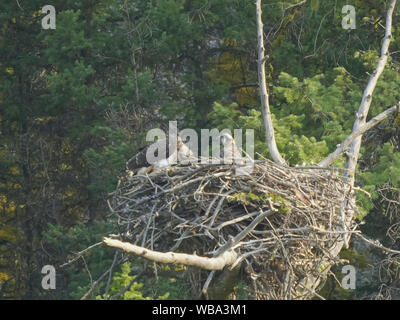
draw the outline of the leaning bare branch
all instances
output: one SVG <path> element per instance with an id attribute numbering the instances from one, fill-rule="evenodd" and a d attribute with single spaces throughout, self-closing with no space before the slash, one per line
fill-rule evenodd
<path id="1" fill-rule="evenodd" d="M 133 244 L 110 238 L 104 237 L 103 241 L 106 245 L 118 248 L 130 253 L 137 255 L 152 261 L 168 264 L 178 264 L 198 267 L 207 270 L 222 270 L 225 266 L 233 264 L 237 258 L 237 254 L 233 251 L 225 251 L 219 256 L 215 258 L 202 257 L 200 256 L 181 253 L 167 252 L 166 253 L 152 250 L 139 246 L 133 245 Z"/>
<path id="2" fill-rule="evenodd" d="M 114 256 L 112 264 L 110 268 L 109 275 L 106 286 L 105 292 L 105 296 L 108 296 L 109 291 L 111 283 L 112 277 L 112 272 L 115 265 L 117 261 L 118 254 L 117 250 L 114 254 Z"/>
<path id="3" fill-rule="evenodd" d="M 296 4 L 291 5 L 288 7 L 283 10 L 286 11 L 294 8 L 297 7 L 301 6 L 307 2 L 307 0 L 304 0 L 298 3 L 294 3 Z"/>
<path id="4" fill-rule="evenodd" d="M 382 45 L 380 58 L 376 68 L 369 81 L 364 91 L 361 103 L 354 123 L 352 132 L 355 133 L 365 124 L 372 101 L 372 96 L 378 81 L 386 66 L 389 55 L 389 48 L 392 37 L 392 19 L 394 10 L 397 0 L 391 0 L 386 17 L 386 24 L 385 37 Z M 350 170 L 345 176 L 352 185 L 354 182 L 354 175 L 360 150 L 362 135 L 355 138 L 350 147 L 347 157 L 346 168 Z"/>
<path id="5" fill-rule="evenodd" d="M 318 166 L 324 167 L 328 166 L 338 159 L 347 149 L 352 142 L 358 137 L 363 134 L 367 131 L 374 127 L 381 122 L 386 119 L 391 115 L 399 111 L 400 105 L 400 101 L 395 105 L 381 113 L 366 123 L 360 126 L 356 131 L 351 133 L 337 148 L 334 152 L 318 163 Z"/>
<path id="6" fill-rule="evenodd" d="M 266 217 L 272 213 L 271 209 L 261 213 L 251 222 L 249 226 L 248 226 L 230 241 L 228 242 L 223 246 L 219 249 L 217 250 L 216 254 L 218 255 L 226 251 L 235 245 L 244 238 L 252 231 L 253 231 L 256 226 Z"/>
<path id="7" fill-rule="evenodd" d="M 84 254 L 93 248 L 102 244 L 102 242 L 98 242 L 79 252 L 75 254 L 76 256 L 72 259 L 59 266 L 61 268 L 65 267 L 66 266 L 71 264 L 76 261 Z"/>
<path id="8" fill-rule="evenodd" d="M 353 127 L 352 133 L 357 133 L 365 124 L 372 101 L 372 97 L 378 81 L 386 66 L 389 55 L 389 48 L 392 37 L 391 28 L 392 30 L 392 19 L 394 10 L 397 0 L 391 0 L 386 17 L 386 23 L 385 38 L 382 45 L 380 57 L 377 66 L 368 83 L 364 91 L 362 99 Z M 350 183 L 349 192 L 352 193 L 351 189 L 354 183 L 355 177 L 355 171 L 357 164 L 360 151 L 362 134 L 356 137 L 350 145 L 350 150 L 346 153 L 347 158 L 345 168 L 348 169 L 344 176 L 346 182 Z M 351 221 L 354 215 L 354 211 L 350 210 L 349 212 L 349 216 L 345 217 L 344 209 L 351 205 L 348 198 L 344 198 L 341 212 L 343 229 L 345 232 L 347 229 L 347 221 Z M 343 237 L 343 242 L 346 247 L 348 247 L 349 240 L 349 236 L 345 233 Z M 350 201 L 354 204 L 355 201 L 354 196 Z"/>
<path id="9" fill-rule="evenodd" d="M 81 300 L 85 300 L 92 294 L 94 290 L 102 281 L 111 271 L 114 266 L 113 264 L 109 269 L 102 274 L 97 280 L 93 282 L 90 288 L 80 299 Z M 122 258 L 121 260 L 117 262 L 117 265 L 119 265 L 127 261 L 127 258 Z"/>
<path id="10" fill-rule="evenodd" d="M 388 248 L 382 245 L 382 244 L 375 240 L 376 241 L 367 238 L 361 234 L 360 233 L 356 233 L 356 235 L 366 242 L 388 253 L 395 254 L 400 254 L 400 251 Z"/>

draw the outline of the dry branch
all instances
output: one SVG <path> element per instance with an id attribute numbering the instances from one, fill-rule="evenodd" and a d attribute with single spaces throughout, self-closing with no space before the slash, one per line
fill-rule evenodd
<path id="1" fill-rule="evenodd" d="M 222 253 L 218 257 L 212 258 L 180 253 L 168 252 L 165 253 L 151 250 L 125 242 L 118 240 L 104 237 L 102 242 L 109 246 L 118 248 L 130 253 L 140 256 L 152 261 L 168 264 L 178 264 L 198 267 L 207 270 L 222 270 L 225 266 L 233 264 L 237 258 L 237 254 L 233 251 L 226 251 Z"/>
<path id="2" fill-rule="evenodd" d="M 364 129 L 369 129 L 366 125 L 366 121 L 372 101 L 372 96 L 378 81 L 386 66 L 389 55 L 389 48 L 392 37 L 391 28 L 392 30 L 392 21 L 394 9 L 397 1 L 391 0 L 387 11 L 386 18 L 385 37 L 381 49 L 380 57 L 376 68 L 371 76 L 363 94 L 362 100 L 353 125 L 352 133 L 345 141 L 349 142 L 351 140 L 350 148 L 346 155 L 347 158 L 345 167 L 346 171 L 344 175 L 344 180 L 347 184 L 347 188 L 343 190 L 344 194 L 340 211 L 343 236 L 341 240 L 336 242 L 329 251 L 330 256 L 338 256 L 343 246 L 348 247 L 351 233 L 347 232 L 350 228 L 355 212 L 356 205 L 353 193 L 353 188 L 356 168 L 360 151 L 362 135 Z M 314 287 L 319 282 L 308 275 L 306 282 L 309 287 Z M 322 165 L 326 164 L 332 155 L 322 161 Z M 385 116 L 385 112 L 380 116 Z M 372 122 L 370 124 L 374 125 L 376 123 Z M 391 107 L 393 112 L 394 107 Z M 335 152 L 341 152 L 337 150 Z"/>
<path id="3" fill-rule="evenodd" d="M 358 128 L 356 131 L 351 133 L 337 148 L 337 149 L 324 159 L 318 163 L 318 167 L 319 166 L 323 167 L 328 166 L 338 159 L 347 149 L 352 142 L 358 137 L 363 134 L 367 131 L 374 127 L 381 122 L 386 119 L 391 115 L 399 111 L 400 105 L 400 101 L 396 105 L 389 108 Z"/>
<path id="4" fill-rule="evenodd" d="M 389 48 L 392 37 L 391 28 L 392 30 L 392 19 L 394 10 L 397 0 L 391 0 L 386 17 L 386 22 L 385 37 L 382 45 L 380 57 L 377 66 L 368 83 L 364 91 L 361 103 L 354 123 L 352 132 L 355 133 L 365 124 L 372 101 L 372 96 L 378 81 L 386 66 L 389 55 Z M 345 176 L 352 186 L 354 182 L 354 175 L 360 150 L 362 135 L 356 137 L 352 143 L 347 157 L 346 168 L 350 170 Z"/>
<path id="5" fill-rule="evenodd" d="M 252 176 L 236 175 L 235 165 L 220 165 L 174 166 L 172 170 L 153 173 L 147 176 L 125 176 L 109 200 L 111 210 L 117 219 L 121 240 L 107 239 L 106 243 L 129 251 L 159 263 L 176 263 L 199 267 L 187 270 L 196 297 L 208 289 L 213 291 L 213 271 L 227 266 L 242 265 L 246 270 L 244 279 L 248 286 L 249 295 L 255 298 L 264 299 L 282 298 L 280 289 L 285 286 L 285 297 L 298 298 L 311 298 L 311 292 L 299 289 L 306 273 L 314 274 L 322 263 L 335 263 L 326 253 L 341 235 L 340 205 L 346 185 L 340 178 L 336 169 L 323 170 L 318 167 L 306 169 L 283 167 L 269 160 L 255 161 Z M 209 275 L 203 270 L 213 270 Z"/>
<path id="6" fill-rule="evenodd" d="M 361 103 L 354 123 L 352 132 L 355 133 L 360 130 L 365 123 L 367 118 L 372 101 L 372 97 L 378 81 L 386 66 L 389 55 L 389 48 L 392 37 L 392 32 L 391 34 L 393 13 L 397 0 L 391 0 L 386 17 L 385 37 L 381 49 L 380 59 L 374 72 L 370 78 L 368 83 L 364 91 Z M 349 152 L 346 154 L 347 158 L 345 168 L 349 170 L 345 174 L 345 181 L 349 183 L 350 187 L 347 192 L 352 192 L 351 188 L 354 184 L 356 168 L 360 151 L 362 135 L 358 135 L 351 144 Z M 351 206 L 355 207 L 355 200 L 353 196 L 350 204 L 348 199 L 343 199 L 342 210 L 341 210 L 343 230 L 347 231 L 347 221 L 353 220 L 354 212 L 350 210 L 349 212 L 349 216 L 346 216 L 343 209 Z M 346 233 L 343 236 L 343 242 L 346 247 L 348 247 L 349 237 Z"/>
<path id="7" fill-rule="evenodd" d="M 265 63 L 268 56 L 265 56 L 264 39 L 264 35 L 262 17 L 261 0 L 256 0 L 257 20 L 258 44 L 258 75 L 260 92 L 260 96 L 263 116 L 269 150 L 270 155 L 275 162 L 282 165 L 286 165 L 285 161 L 280 154 L 276 144 L 273 125 L 272 121 L 270 108 L 269 103 L 269 97 L 267 89 L 265 70 Z"/>

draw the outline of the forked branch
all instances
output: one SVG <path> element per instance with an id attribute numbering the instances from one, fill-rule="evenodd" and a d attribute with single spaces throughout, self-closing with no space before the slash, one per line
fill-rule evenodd
<path id="1" fill-rule="evenodd" d="M 361 103 L 354 123 L 352 132 L 355 133 L 365 124 L 372 101 L 372 96 L 378 81 L 386 66 L 389 55 L 389 48 L 392 37 L 392 32 L 391 34 L 393 13 L 397 0 L 391 0 L 386 17 L 385 37 L 381 49 L 381 54 L 377 66 L 368 83 L 364 91 Z M 345 176 L 350 185 L 354 183 L 354 176 L 355 170 L 358 160 L 361 144 L 362 135 L 360 135 L 355 138 L 350 147 L 350 149 L 347 155 L 346 168 L 348 172 Z"/>

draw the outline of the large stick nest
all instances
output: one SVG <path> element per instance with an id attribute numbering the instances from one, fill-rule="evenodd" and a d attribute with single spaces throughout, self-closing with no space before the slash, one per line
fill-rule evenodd
<path id="1" fill-rule="evenodd" d="M 242 277 L 249 298 L 266 299 L 288 299 L 309 298 L 315 295 L 313 286 L 308 283 L 311 277 L 313 284 L 318 283 L 325 270 L 338 261 L 336 257 L 330 257 L 330 250 L 342 237 L 341 205 L 348 189 L 336 170 L 297 167 L 293 168 L 279 166 L 266 160 L 256 162 L 250 175 L 237 175 L 234 165 L 215 165 L 211 164 L 186 166 L 176 166 L 168 170 L 144 176 L 126 176 L 121 179 L 116 191 L 112 193 L 109 203 L 113 212 L 118 218 L 118 224 L 124 239 L 134 244 L 154 250 L 166 252 L 171 251 L 212 257 L 214 253 L 247 227 L 261 213 L 269 209 L 270 213 L 249 233 L 232 247 L 240 257 L 236 264 L 242 267 Z M 209 272 L 195 268 L 189 268 L 194 292 L 199 294 Z"/>

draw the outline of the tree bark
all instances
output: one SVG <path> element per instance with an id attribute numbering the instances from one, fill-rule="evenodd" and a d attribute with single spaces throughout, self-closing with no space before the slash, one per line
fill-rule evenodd
<path id="1" fill-rule="evenodd" d="M 385 37 L 382 45 L 380 57 L 377 66 L 368 83 L 364 91 L 362 99 L 353 127 L 353 133 L 355 133 L 365 124 L 372 101 L 372 96 L 378 81 L 386 66 L 389 55 L 389 48 L 392 37 L 391 28 L 392 30 L 392 17 L 397 0 L 391 0 L 386 17 L 386 24 Z M 344 175 L 344 180 L 349 183 L 349 192 L 353 192 L 351 189 L 354 184 L 356 168 L 360 151 L 362 136 L 361 134 L 351 143 L 349 152 L 347 154 L 346 167 L 347 171 Z M 354 211 L 350 210 L 352 216 L 344 217 L 344 210 L 342 210 L 343 228 L 345 232 L 347 229 L 346 221 L 351 221 L 354 215 Z M 348 247 L 348 243 L 350 236 L 344 232 L 343 237 L 344 246 Z M 346 208 L 351 205 L 344 198 L 342 208 Z M 352 204 L 355 208 L 355 199 Z"/>
<path id="2" fill-rule="evenodd" d="M 219 275 L 212 285 L 208 291 L 208 295 L 209 299 L 214 300 L 225 300 L 229 299 L 229 296 L 234 292 L 234 288 L 238 282 L 239 272 L 241 267 L 241 263 L 231 270 L 227 268 L 223 271 L 221 275 Z"/>
<path id="3" fill-rule="evenodd" d="M 181 253 L 167 252 L 166 253 L 147 249 L 142 247 L 118 240 L 105 237 L 103 241 L 106 245 L 122 249 L 127 252 L 140 256 L 152 261 L 169 264 L 179 264 L 198 267 L 207 270 L 222 270 L 226 266 L 231 265 L 237 260 L 237 254 L 233 251 L 229 250 L 222 253 L 217 257 L 211 258 L 188 254 Z"/>
<path id="4" fill-rule="evenodd" d="M 230 266 L 234 264 L 238 257 L 236 252 L 230 249 L 250 233 L 264 218 L 273 213 L 273 210 L 266 210 L 268 211 L 261 212 L 248 226 L 237 235 L 218 249 L 212 258 L 198 256 L 194 254 L 190 254 L 167 252 L 166 253 L 152 250 L 115 239 L 104 237 L 103 241 L 106 245 L 122 249 L 128 252 L 145 258 L 152 261 L 163 263 L 179 264 L 198 267 L 207 270 L 221 270 L 226 266 Z"/>
<path id="5" fill-rule="evenodd" d="M 269 101 L 269 96 L 267 90 L 265 71 L 265 62 L 267 57 L 265 55 L 263 26 L 262 19 L 261 0 L 256 0 L 257 18 L 258 42 L 258 75 L 260 92 L 260 96 L 262 108 L 263 117 L 266 133 L 267 140 L 270 154 L 274 162 L 275 162 L 281 165 L 286 165 L 286 161 L 281 156 L 277 147 L 274 134 L 274 130 L 271 115 Z"/>
<path id="6" fill-rule="evenodd" d="M 389 47 L 392 37 L 391 28 L 392 30 L 392 17 L 397 0 L 391 0 L 386 17 L 386 24 L 385 37 L 382 45 L 380 58 L 376 68 L 369 81 L 364 91 L 362 99 L 353 127 L 353 133 L 357 132 L 361 126 L 365 124 L 372 101 L 372 96 L 378 80 L 383 72 L 387 62 L 389 54 Z M 345 174 L 345 178 L 352 186 L 354 182 L 354 176 L 359 154 L 360 150 L 362 135 L 360 135 L 351 144 L 346 163 L 346 168 L 349 171 Z"/>

